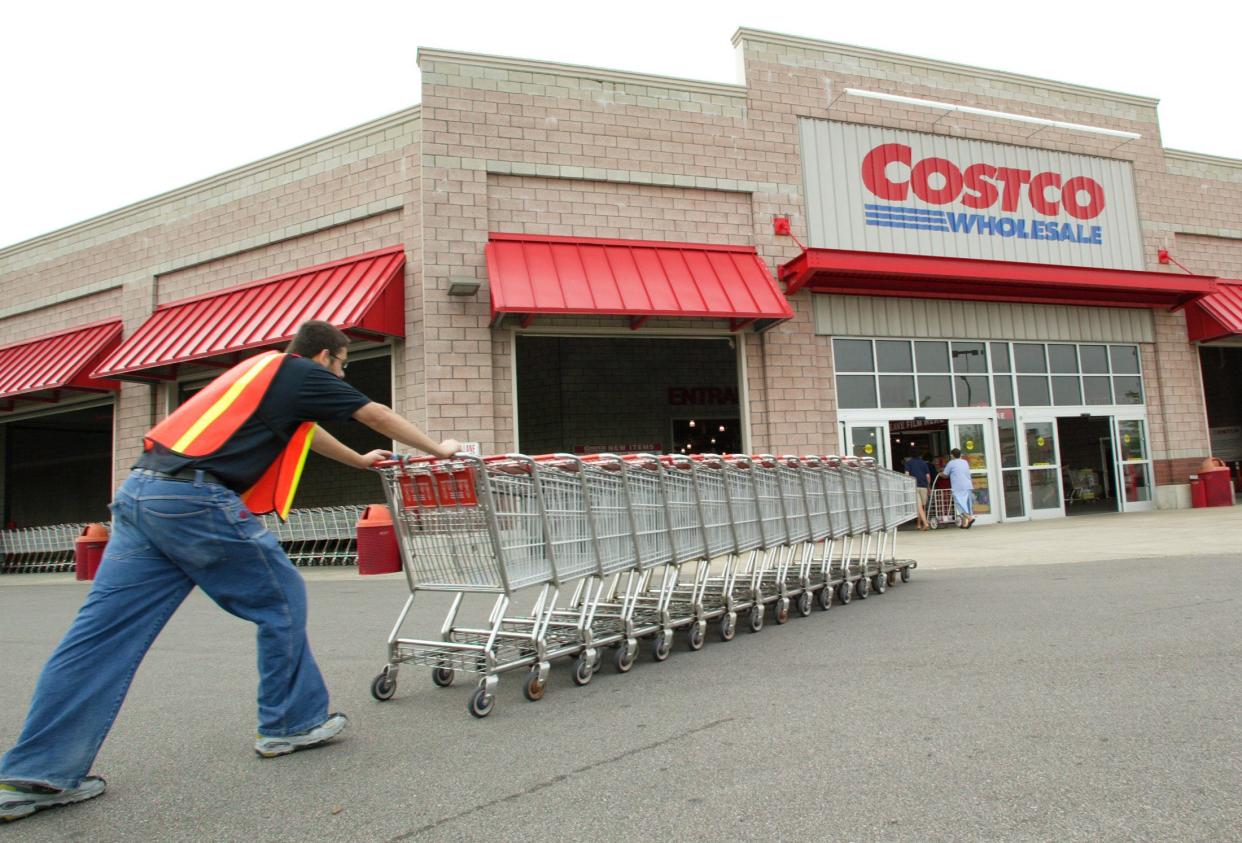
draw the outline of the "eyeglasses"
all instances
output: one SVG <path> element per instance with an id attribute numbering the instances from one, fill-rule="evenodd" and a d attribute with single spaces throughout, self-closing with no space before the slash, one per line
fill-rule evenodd
<path id="1" fill-rule="evenodd" d="M 348 365 L 347 359 L 344 357 L 338 356 L 329 352 L 329 356 L 333 359 L 337 360 L 340 364 L 343 372 L 347 369 Z"/>

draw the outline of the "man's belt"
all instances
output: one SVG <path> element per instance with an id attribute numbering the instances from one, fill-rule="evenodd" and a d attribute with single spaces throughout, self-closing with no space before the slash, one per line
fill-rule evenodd
<path id="1" fill-rule="evenodd" d="M 175 472 L 165 472 L 149 469 L 133 469 L 141 475 L 181 482 L 196 482 L 200 476 L 203 482 L 224 486 L 225 484 L 211 473 L 201 469 L 185 468 Z"/>

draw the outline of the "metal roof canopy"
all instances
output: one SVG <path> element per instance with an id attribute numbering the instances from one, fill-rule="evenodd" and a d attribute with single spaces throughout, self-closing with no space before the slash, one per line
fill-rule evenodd
<path id="1" fill-rule="evenodd" d="M 38 405 L 58 404 L 64 391 L 105 393 L 119 391 L 118 381 L 94 377 L 90 374 L 96 365 L 118 346 L 123 329 L 122 321 L 118 318 L 14 343 L 0 348 L 0 413 L 16 410 L 18 400 Z"/>
<path id="2" fill-rule="evenodd" d="M 934 256 L 924 256 L 812 248 L 780 267 L 779 275 L 790 295 L 805 287 L 813 291 L 873 296 L 887 296 L 1044 304 L 1178 309 L 1218 288 L 1214 277 L 1131 270 L 1106 269 Z"/>
<path id="3" fill-rule="evenodd" d="M 1198 299 L 1186 307 L 1187 329 L 1190 341 L 1209 342 L 1242 338 L 1242 280 L 1220 279 L 1216 292 Z"/>
<path id="4" fill-rule="evenodd" d="M 329 322 L 353 337 L 380 341 L 388 337 L 404 337 L 404 247 L 399 245 L 299 270 L 217 292 L 159 305 L 146 322 L 94 371 L 95 375 L 145 382 L 172 380 L 189 365 L 217 370 L 237 364 L 244 352 L 282 345 L 291 339 L 300 323 L 314 318 Z"/>
<path id="5" fill-rule="evenodd" d="M 753 246 L 716 245 L 674 242 L 490 233 L 486 253 L 493 326 L 507 314 L 519 314 L 524 328 L 538 315 L 612 315 L 628 317 L 633 330 L 654 316 L 729 319 L 732 332 L 754 323 L 756 330 L 763 330 L 794 315 L 787 301 Z"/>

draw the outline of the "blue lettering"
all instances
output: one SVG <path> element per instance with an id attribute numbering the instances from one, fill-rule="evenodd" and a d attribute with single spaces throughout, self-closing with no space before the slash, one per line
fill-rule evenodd
<path id="1" fill-rule="evenodd" d="M 1091 231 L 1089 243 L 1096 245 L 1102 245 L 1102 228 L 1099 226 L 1092 226 L 1090 231 Z"/>
<path id="2" fill-rule="evenodd" d="M 1026 229 L 1027 220 L 1020 218 L 1016 220 L 1017 227 L 1016 231 L 1018 239 L 1030 239 Z"/>
<path id="3" fill-rule="evenodd" d="M 1045 236 L 1046 222 L 1041 220 L 1036 220 L 1032 222 L 1031 238 L 1039 240 L 1046 239 Z"/>
<path id="4" fill-rule="evenodd" d="M 995 217 L 976 216 L 978 220 L 977 225 L 978 231 L 981 235 L 986 231 L 987 234 L 991 235 L 995 234 Z"/>
<path id="5" fill-rule="evenodd" d="M 1068 223 L 1064 223 L 1061 227 L 1060 234 L 1060 239 L 1069 242 L 1076 242 L 1072 225 Z"/>
<path id="6" fill-rule="evenodd" d="M 995 225 L 998 233 L 1003 237 L 1010 237 L 1014 236 L 1015 230 L 1015 221 L 1011 218 L 1003 217 L 995 221 Z"/>
<path id="7" fill-rule="evenodd" d="M 980 214 L 947 213 L 947 217 L 950 230 L 955 233 L 970 233 L 978 225 L 981 218 Z"/>

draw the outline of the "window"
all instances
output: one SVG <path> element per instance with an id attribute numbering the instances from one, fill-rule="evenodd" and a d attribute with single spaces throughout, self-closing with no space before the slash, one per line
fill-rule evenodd
<path id="1" fill-rule="evenodd" d="M 837 372 L 870 372 L 874 371 L 872 352 L 872 345 L 870 340 L 835 340 L 834 345 L 834 364 Z"/>
<path id="2" fill-rule="evenodd" d="M 1139 346 L 1097 344 L 867 339 L 835 339 L 834 344 L 840 409 L 984 407 L 1028 407 L 1141 405 L 1145 401 Z"/>

